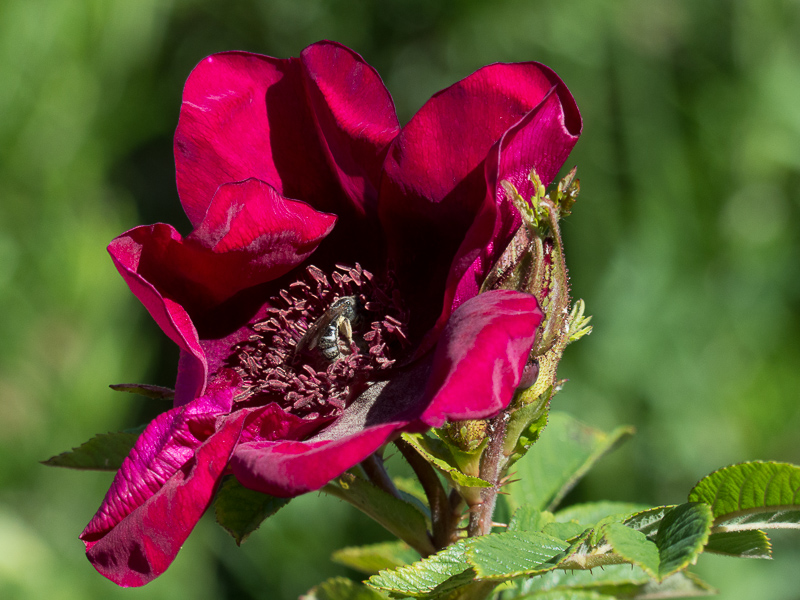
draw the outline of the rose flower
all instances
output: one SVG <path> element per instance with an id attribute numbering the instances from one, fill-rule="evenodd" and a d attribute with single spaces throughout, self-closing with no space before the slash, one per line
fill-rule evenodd
<path id="1" fill-rule="evenodd" d="M 180 350 L 174 407 L 150 422 L 121 466 L 98 512 L 82 534 L 90 561 L 105 576 L 122 586 L 141 586 L 164 572 L 211 501 L 223 476 L 231 473 L 247 488 L 287 498 L 315 490 L 363 460 L 404 431 L 422 431 L 448 421 L 491 417 L 507 406 L 520 382 L 542 315 L 534 296 L 506 289 L 477 294 L 483 280 L 519 226 L 522 219 L 500 185 L 506 179 L 528 198 L 532 168 L 549 185 L 574 145 L 581 130 L 580 114 L 568 89 L 550 69 L 537 63 L 491 64 L 432 97 L 404 127 L 399 126 L 392 100 L 377 73 L 354 52 L 331 41 L 306 47 L 299 58 L 279 59 L 237 51 L 209 56 L 194 69 L 186 83 L 174 145 L 179 197 L 194 230 L 185 238 L 167 224 L 136 227 L 112 241 L 108 250 L 128 286 Z"/>

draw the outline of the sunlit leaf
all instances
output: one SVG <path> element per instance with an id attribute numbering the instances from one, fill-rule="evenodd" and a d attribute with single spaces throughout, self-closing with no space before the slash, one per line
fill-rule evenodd
<path id="1" fill-rule="evenodd" d="M 331 557 L 333 561 L 361 572 L 370 575 L 377 573 L 382 570 L 400 567 L 411 563 L 420 559 L 420 555 L 406 544 L 398 541 L 394 541 L 363 546 L 343 548 L 334 552 Z"/>
<path id="2" fill-rule="evenodd" d="M 555 520 L 561 522 L 576 521 L 585 526 L 592 526 L 600 520 L 607 517 L 615 515 L 628 515 L 642 511 L 647 510 L 647 506 L 639 504 L 607 501 L 597 502 L 573 505 L 561 510 L 557 511 L 554 515 Z"/>
<path id="3" fill-rule="evenodd" d="M 467 541 L 463 540 L 452 545 L 440 552 L 410 565 L 393 570 L 383 571 L 369 578 L 366 583 L 374 589 L 392 594 L 418 598 L 424 598 L 434 595 L 442 594 L 466 585 L 474 579 L 474 572 L 466 557 Z"/>
<path id="4" fill-rule="evenodd" d="M 786 463 L 764 462 L 749 462 L 723 468 L 702 479 L 689 493 L 690 502 L 704 502 L 710 506 L 714 517 L 714 532 L 758 529 L 781 528 L 800 528 L 800 467 Z"/>
<path id="5" fill-rule="evenodd" d="M 772 558 L 771 542 L 765 532 L 758 530 L 743 530 L 712 533 L 704 551 L 741 558 L 755 558 L 768 559 Z"/>
<path id="6" fill-rule="evenodd" d="M 505 579 L 542 572 L 555 568 L 555 564 L 545 564 L 565 550 L 568 546 L 565 542 L 551 536 L 536 532 L 515 531 L 483 536 L 473 539 L 467 551 L 467 558 L 474 567 L 477 576 L 482 579 Z"/>
<path id="7" fill-rule="evenodd" d="M 554 517 L 552 513 L 540 510 L 531 506 L 522 506 L 515 511 L 508 525 L 508 531 L 530 531 L 532 532 L 541 531 L 546 524 L 554 522 Z"/>
<path id="8" fill-rule="evenodd" d="M 661 506 L 644 510 L 634 514 L 624 520 L 625 525 L 643 533 L 649 538 L 653 539 L 656 535 L 662 520 L 667 513 L 676 506 Z"/>
<path id="9" fill-rule="evenodd" d="M 710 595 L 714 593 L 713 589 L 692 574 L 684 572 L 678 572 L 659 583 L 651 579 L 641 568 L 623 564 L 605 566 L 603 569 L 566 571 L 559 569 L 525 580 L 514 582 L 514 589 L 505 591 L 504 600 L 516 599 L 523 600 L 541 600 L 543 593 L 550 591 L 590 591 L 620 599 L 656 599 L 681 598 Z"/>
<path id="10" fill-rule="evenodd" d="M 300 597 L 300 600 L 385 600 L 386 596 L 360 583 L 341 577 L 332 578 L 313 588 L 305 595 Z"/>
<path id="11" fill-rule="evenodd" d="M 642 533 L 619 523 L 610 523 L 604 527 L 603 532 L 605 538 L 616 554 L 631 564 L 637 565 L 653 578 L 657 577 L 660 563 L 659 548 Z"/>
<path id="12" fill-rule="evenodd" d="M 687 503 L 676 507 L 666 513 L 660 524 L 655 540 L 660 555 L 659 578 L 661 580 L 675 572 L 695 562 L 709 538 L 713 518 L 709 506 L 703 503 Z"/>

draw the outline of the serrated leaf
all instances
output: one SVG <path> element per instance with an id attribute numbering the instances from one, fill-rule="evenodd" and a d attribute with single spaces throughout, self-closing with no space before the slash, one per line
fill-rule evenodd
<path id="1" fill-rule="evenodd" d="M 385 600 L 386 596 L 360 583 L 341 577 L 332 578 L 313 588 L 305 595 L 300 597 L 300 600 Z"/>
<path id="2" fill-rule="evenodd" d="M 660 563 L 658 574 L 661 580 L 695 562 L 709 538 L 713 519 L 710 507 L 703 503 L 688 503 L 678 506 L 666 513 L 661 522 L 655 538 L 655 542 L 659 549 Z"/>
<path id="3" fill-rule="evenodd" d="M 482 536 L 473 539 L 466 553 L 469 561 L 475 569 L 476 575 L 481 579 L 504 580 L 520 576 L 544 572 L 556 566 L 547 562 L 563 552 L 568 546 L 565 542 L 551 536 L 536 532 L 516 531 Z"/>
<path id="4" fill-rule="evenodd" d="M 597 592 L 585 590 L 551 590 L 553 591 L 542 592 L 532 595 L 528 595 L 520 598 L 534 600 L 615 600 L 614 596 L 605 595 Z"/>
<path id="5" fill-rule="evenodd" d="M 117 471 L 129 453 L 144 428 L 144 427 L 134 429 L 97 435 L 83 444 L 68 451 L 41 462 L 45 465 L 85 470 Z"/>
<path id="6" fill-rule="evenodd" d="M 599 502 L 572 505 L 553 514 L 556 521 L 561 522 L 576 521 L 585 526 L 592 526 L 602 519 L 610 516 L 619 515 L 628 515 L 642 511 L 647 509 L 647 506 L 638 504 L 621 502 L 603 501 Z"/>
<path id="7" fill-rule="evenodd" d="M 263 521 L 276 513 L 292 499 L 288 498 L 278 498 L 245 488 L 235 477 L 229 477 L 223 483 L 216 497 L 215 504 L 215 514 L 217 522 L 232 535 L 239 546 L 247 537 L 259 527 Z"/>
<path id="8" fill-rule="evenodd" d="M 366 574 L 371 575 L 385 569 L 397 568 L 420 560 L 420 554 L 403 542 L 393 541 L 357 547 L 348 547 L 335 551 L 330 558 L 335 562 Z"/>
<path id="9" fill-rule="evenodd" d="M 688 495 L 691 502 L 704 502 L 710 506 L 714 517 L 714 532 L 777 528 L 800 528 L 800 467 L 786 463 L 764 462 L 749 462 L 723 468 L 702 479 Z"/>
<path id="10" fill-rule="evenodd" d="M 704 550 L 708 552 L 741 558 L 753 558 L 768 559 L 772 558 L 771 542 L 765 532 L 758 530 L 749 530 L 745 531 L 733 531 L 712 533 Z"/>
<path id="11" fill-rule="evenodd" d="M 603 528 L 603 534 L 606 540 L 611 546 L 614 552 L 627 562 L 640 567 L 651 577 L 655 578 L 659 571 L 660 559 L 658 547 L 642 533 L 619 523 L 610 523 Z"/>
<path id="12" fill-rule="evenodd" d="M 457 489 L 462 487 L 475 488 L 482 488 L 491 487 L 492 484 L 478 477 L 465 474 L 459 469 L 456 458 L 448 445 L 438 439 L 432 439 L 421 434 L 413 434 L 403 433 L 402 438 L 415 448 L 423 458 L 442 473 L 447 478 L 452 482 Z"/>
<path id="13" fill-rule="evenodd" d="M 621 595 L 622 589 L 632 593 L 651 579 L 640 568 L 622 564 L 606 566 L 602 569 L 588 570 L 565 570 L 557 569 L 515 584 L 520 598 L 539 598 L 539 594 L 551 590 L 562 590 L 566 589 L 594 591 L 613 596 Z"/>
<path id="14" fill-rule="evenodd" d="M 410 565 L 393 570 L 381 572 L 369 578 L 366 583 L 374 589 L 396 595 L 423 598 L 439 595 L 463 586 L 474 580 L 474 572 L 466 557 L 466 549 L 469 544 L 469 540 L 463 540 L 449 546 L 440 552 Z"/>
<path id="15" fill-rule="evenodd" d="M 643 510 L 632 515 L 624 520 L 623 524 L 643 533 L 649 538 L 654 539 L 660 526 L 662 520 L 666 513 L 675 508 L 675 505 L 669 506 L 661 506 Z"/>
<path id="16" fill-rule="evenodd" d="M 530 505 L 543 510 L 552 510 L 589 469 L 601 458 L 633 433 L 633 428 L 621 427 L 608 434 L 585 425 L 565 413 L 551 412 L 549 424 L 536 445 L 521 459 L 516 463 L 517 470 L 516 477 L 520 480 L 506 486 L 514 506 Z"/>
<path id="17" fill-rule="evenodd" d="M 548 590 L 592 591 L 620 599 L 662 599 L 704 596 L 714 594 L 715 590 L 690 573 L 678 572 L 659 583 L 651 579 L 638 567 L 621 564 L 605 566 L 602 570 L 596 568 L 593 572 L 582 570 L 571 571 L 555 570 L 515 584 L 517 594 L 512 596 L 510 590 L 505 593 L 516 600 L 541 600 Z"/>
<path id="18" fill-rule="evenodd" d="M 529 531 L 534 532 L 541 531 L 548 524 L 554 522 L 554 517 L 552 513 L 539 510 L 531 506 L 522 506 L 515 511 L 508 525 L 508 531 Z"/>
<path id="19" fill-rule="evenodd" d="M 170 388 L 160 386 L 145 384 L 113 384 L 108 386 L 115 391 L 131 393 L 144 396 L 152 399 L 167 400 L 173 400 L 175 392 Z"/>
<path id="20" fill-rule="evenodd" d="M 406 542 L 412 547 L 424 554 L 431 554 L 434 550 L 427 531 L 428 522 L 426 518 L 415 505 L 391 495 L 351 472 L 347 472 L 335 479 L 321 490 L 348 502 L 369 516 L 398 538 Z"/>

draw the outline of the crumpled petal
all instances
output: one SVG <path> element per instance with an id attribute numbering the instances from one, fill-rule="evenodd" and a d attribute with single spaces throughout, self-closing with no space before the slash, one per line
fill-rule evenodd
<path id="1" fill-rule="evenodd" d="M 241 411 L 221 418 L 215 433 L 198 446 L 192 456 L 164 482 L 156 491 L 112 528 L 104 531 L 84 532 L 81 537 L 86 545 L 88 558 L 99 572 L 112 581 L 123 587 L 143 585 L 156 578 L 168 568 L 196 523 L 211 503 L 216 489 L 226 469 L 230 454 L 237 442 L 247 413 Z"/>
<path id="2" fill-rule="evenodd" d="M 403 424 L 389 423 L 365 429 L 351 436 L 332 440 L 326 439 L 307 441 L 257 441 L 238 445 L 231 459 L 231 466 L 237 479 L 246 487 L 278 497 L 292 497 L 321 488 L 332 479 L 365 459 L 387 441 Z"/>
<path id="3" fill-rule="evenodd" d="M 233 389 L 223 389 L 211 397 L 202 397 L 184 406 L 172 409 L 158 416 L 147 426 L 122 464 L 101 506 L 80 537 L 89 543 L 104 535 L 150 498 L 155 493 L 185 464 L 193 457 L 198 449 L 214 432 L 215 420 L 220 415 L 231 410 Z"/>
<path id="4" fill-rule="evenodd" d="M 495 190 L 487 189 L 484 160 L 503 134 L 537 107 L 555 85 L 563 103 L 574 107 L 574 102 L 560 79 L 549 69 L 537 63 L 491 64 L 433 96 L 401 131 L 389 149 L 385 163 L 379 208 L 379 215 L 387 237 L 390 255 L 407 299 L 422 329 L 427 331 L 443 312 L 438 302 L 444 297 L 446 282 L 456 285 L 463 273 L 448 281 L 451 264 L 468 231 L 473 226 L 488 193 L 494 199 Z M 569 131 L 579 130 L 579 114 L 570 109 L 567 118 Z M 538 156 L 537 148 L 531 148 L 526 158 L 548 165 L 555 163 Z"/>
<path id="5" fill-rule="evenodd" d="M 377 194 L 385 150 L 397 133 L 399 126 L 392 99 L 376 71 L 355 52 L 335 42 L 326 41 L 311 45 L 303 51 L 300 58 L 304 68 L 309 100 L 323 143 L 341 187 L 349 197 L 357 211 L 362 214 L 376 211 Z"/>
<path id="6" fill-rule="evenodd" d="M 508 406 L 519 383 L 534 343 L 536 330 L 544 316 L 534 296 L 512 290 L 497 290 L 478 295 L 464 303 L 453 312 L 438 342 L 433 359 L 433 363 L 425 394 L 427 407 L 419 419 L 432 427 L 439 427 L 446 421 L 488 418 Z"/>

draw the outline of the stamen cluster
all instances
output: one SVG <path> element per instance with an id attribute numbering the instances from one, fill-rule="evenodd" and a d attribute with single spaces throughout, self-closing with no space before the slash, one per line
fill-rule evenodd
<path id="1" fill-rule="evenodd" d="M 297 416 L 309 419 L 337 416 L 371 382 L 381 378 L 381 372 L 390 369 L 408 343 L 406 332 L 408 317 L 397 292 L 389 281 L 379 282 L 375 276 L 357 264 L 353 267 L 338 265 L 329 276 L 313 265 L 306 268 L 306 277 L 291 284 L 272 299 L 265 319 L 252 326 L 254 334 L 234 348 L 234 367 L 242 378 L 245 391 L 238 397 L 238 401 L 274 401 Z M 351 321 L 352 339 L 349 344 L 339 335 L 337 358 L 327 359 L 318 348 L 308 348 L 307 336 L 315 330 L 335 322 L 330 309 L 338 299 L 354 297 L 358 308 L 358 318 Z"/>

